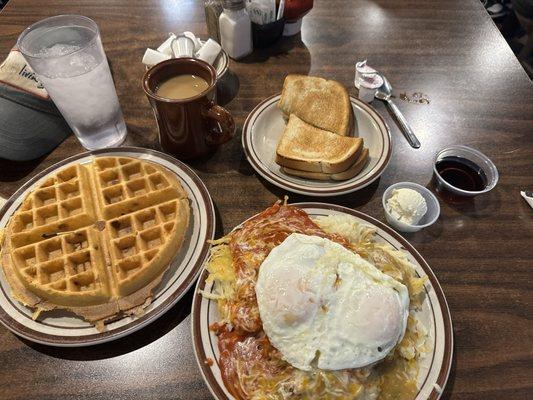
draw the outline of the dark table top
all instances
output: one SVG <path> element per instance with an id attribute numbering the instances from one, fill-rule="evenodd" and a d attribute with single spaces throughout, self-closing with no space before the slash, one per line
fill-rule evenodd
<path id="1" fill-rule="evenodd" d="M 441 217 L 431 228 L 406 236 L 430 264 L 441 283 L 451 309 L 455 338 L 454 365 L 443 399 L 524 399 L 533 397 L 533 349 L 531 315 L 532 308 L 533 212 L 519 196 L 519 189 L 533 189 L 533 85 L 478 0 L 396 0 L 356 1 L 318 1 L 304 22 L 301 36 L 285 39 L 271 49 L 257 51 L 242 63 L 230 62 L 232 84 L 239 89 L 235 97 L 229 91 L 219 98 L 237 119 L 238 134 L 207 161 L 190 163 L 207 185 L 218 211 L 218 236 L 255 213 L 261 211 L 285 193 L 259 177 L 244 158 L 239 133 L 247 113 L 264 98 L 280 91 L 286 73 L 303 73 L 333 78 L 352 88 L 355 61 L 365 58 L 388 77 L 398 93 L 421 91 L 431 98 L 430 106 L 397 102 L 423 144 L 419 150 L 410 148 L 381 102 L 373 104 L 391 128 L 394 150 L 390 165 L 379 180 L 357 193 L 321 200 L 351 207 L 385 221 L 380 198 L 387 185 L 400 181 L 411 181 L 426 185 L 431 181 L 433 154 L 448 144 L 472 145 L 492 158 L 500 172 L 500 184 L 488 194 L 457 204 L 441 201 Z M 190 293 L 161 319 L 127 338 L 90 348 L 62 349 L 27 343 L 0 326 L 0 397 L 4 399 L 64 398 L 155 398 L 210 398 L 195 361 L 190 338 Z M 140 84 L 144 68 L 140 61 L 146 47 L 156 47 L 170 31 L 190 30 L 205 35 L 203 4 L 200 0 L 78 0 L 74 2 L 53 0 L 41 5 L 31 0 L 11 0 L 0 14 L 0 56 L 5 57 L 22 30 L 31 23 L 48 16 L 71 13 L 83 14 L 98 22 L 129 132 L 126 144 L 153 148 L 157 126 Z M 34 174 L 60 160 L 83 150 L 73 135 L 49 155 L 29 164 L 0 161 L 0 195 L 8 196 Z M 302 195 L 289 194 L 292 202 L 312 199 Z"/>

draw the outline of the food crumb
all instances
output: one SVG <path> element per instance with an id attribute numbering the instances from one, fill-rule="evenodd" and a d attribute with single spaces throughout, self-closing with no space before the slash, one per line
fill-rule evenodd
<path id="1" fill-rule="evenodd" d="M 207 366 L 211 367 L 214 363 L 213 359 L 209 358 L 207 358 L 204 362 Z"/>

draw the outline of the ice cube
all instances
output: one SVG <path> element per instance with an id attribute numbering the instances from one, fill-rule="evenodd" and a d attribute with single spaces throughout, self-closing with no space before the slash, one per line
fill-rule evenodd
<path id="1" fill-rule="evenodd" d="M 37 55 L 39 57 L 55 57 L 62 56 L 66 54 L 69 54 L 78 50 L 82 47 L 78 46 L 68 44 L 58 43 L 50 47 L 41 49 Z"/>
<path id="2" fill-rule="evenodd" d="M 93 55 L 85 53 L 78 54 L 73 54 L 70 58 L 70 66 L 75 68 L 79 71 L 88 72 L 95 68 L 98 64 L 98 63 Z"/>

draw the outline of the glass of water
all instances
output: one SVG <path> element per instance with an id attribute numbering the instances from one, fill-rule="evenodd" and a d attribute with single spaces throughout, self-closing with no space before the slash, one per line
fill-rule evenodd
<path id="1" fill-rule="evenodd" d="M 90 150 L 121 145 L 125 138 L 127 131 L 111 74 L 101 41 L 99 30 L 95 22 L 86 17 L 74 15 L 60 15 L 42 20 L 26 28 L 19 37 L 17 45 L 23 55 L 83 146 Z"/>

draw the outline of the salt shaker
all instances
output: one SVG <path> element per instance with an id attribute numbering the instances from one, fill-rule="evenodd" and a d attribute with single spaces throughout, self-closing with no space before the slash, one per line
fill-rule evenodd
<path id="1" fill-rule="evenodd" d="M 223 0 L 223 11 L 219 18 L 219 24 L 221 43 L 222 47 L 231 58 L 238 59 L 243 57 L 251 53 L 253 49 L 252 42 L 252 38 L 251 21 L 245 8 L 245 4 L 244 0 Z"/>

